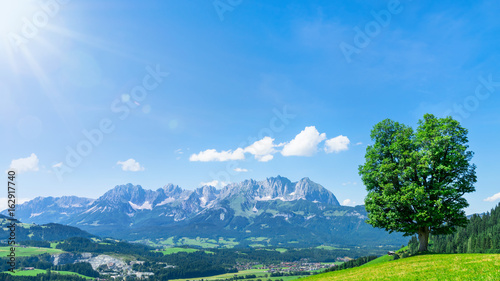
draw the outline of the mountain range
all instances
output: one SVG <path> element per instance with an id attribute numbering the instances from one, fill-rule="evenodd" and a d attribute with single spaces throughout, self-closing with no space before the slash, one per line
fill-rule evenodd
<path id="1" fill-rule="evenodd" d="M 68 226 L 54 223 L 50 223 L 42 225 L 30 224 L 23 223 L 18 220 L 10 220 L 10 217 L 6 216 L 0 214 L 0 241 L 4 244 L 8 244 L 8 239 L 11 235 L 11 230 L 9 227 L 13 221 L 16 225 L 15 232 L 15 237 L 17 241 L 25 241 L 29 240 L 42 241 L 51 241 L 62 240 L 73 237 L 93 238 L 95 235 L 90 234 L 76 227 Z"/>
<path id="2" fill-rule="evenodd" d="M 399 245 L 406 242 L 399 234 L 389 234 L 382 230 L 376 229 L 365 223 L 367 216 L 364 206 L 349 207 L 340 205 L 333 193 L 308 178 L 304 178 L 297 182 L 292 182 L 285 177 L 277 176 L 261 181 L 249 180 L 230 184 L 221 189 L 206 185 L 193 190 L 186 190 L 176 185 L 170 184 L 156 190 L 147 190 L 138 185 L 119 185 L 108 191 L 96 200 L 72 196 L 36 198 L 17 207 L 16 214 L 21 221 L 39 224 L 58 223 L 77 227 L 96 235 L 107 237 L 113 237 L 135 241 L 163 241 L 168 238 L 175 240 L 184 239 L 208 239 L 217 243 L 221 241 L 231 241 L 242 246 L 255 244 L 264 245 L 298 246 L 303 245 Z"/>

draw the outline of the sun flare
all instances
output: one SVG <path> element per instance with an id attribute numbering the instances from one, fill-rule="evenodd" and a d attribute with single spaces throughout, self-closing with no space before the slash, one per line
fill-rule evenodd
<path id="1" fill-rule="evenodd" d="M 28 20 L 32 20 L 33 15 L 37 8 L 33 0 L 18 0 L 14 1 L 6 0 L 0 0 L 0 32 L 1 36 L 19 32 L 22 28 L 24 21 Z"/>

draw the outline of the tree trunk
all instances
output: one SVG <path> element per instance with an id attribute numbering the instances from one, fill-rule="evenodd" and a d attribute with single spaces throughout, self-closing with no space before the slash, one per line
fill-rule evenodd
<path id="1" fill-rule="evenodd" d="M 428 227 L 420 227 L 418 233 L 418 237 L 420 245 L 419 248 L 419 252 L 428 251 L 428 242 L 430 231 Z"/>

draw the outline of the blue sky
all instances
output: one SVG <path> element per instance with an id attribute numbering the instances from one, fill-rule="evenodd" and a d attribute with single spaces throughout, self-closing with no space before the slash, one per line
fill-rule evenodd
<path id="1" fill-rule="evenodd" d="M 500 201 L 498 173 L 500 118 L 500 73 L 499 4 L 494 1 L 300 1 L 135 1 L 26 1 L 20 5 L 1 1 L 7 9 L 1 9 L 0 96 L 1 161 L 5 170 L 12 166 L 18 169 L 18 198 L 27 199 L 42 196 L 75 195 L 96 198 L 115 185 L 131 182 L 153 190 L 172 182 L 190 190 L 209 182 L 219 185 L 251 178 L 259 180 L 280 175 L 295 181 L 307 176 L 329 189 L 345 204 L 362 204 L 366 192 L 358 174 L 372 126 L 386 117 L 413 126 L 426 113 L 457 118 L 469 131 L 470 149 L 475 152 L 478 180 L 475 193 L 466 196 L 470 204 L 467 213 L 488 211 Z"/>

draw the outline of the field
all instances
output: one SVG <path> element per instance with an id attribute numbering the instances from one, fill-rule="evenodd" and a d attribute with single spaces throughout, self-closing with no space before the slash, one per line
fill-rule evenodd
<path id="1" fill-rule="evenodd" d="M 177 248 L 173 247 L 175 248 L 166 248 L 165 250 L 161 251 L 164 255 L 168 255 L 177 253 L 181 252 L 192 253 L 199 251 L 195 249 L 185 248 Z"/>
<path id="2" fill-rule="evenodd" d="M 437 254 L 435 255 L 421 255 L 392 261 L 369 264 L 359 267 L 327 273 L 309 277 L 305 280 L 309 281 L 330 280 L 434 280 L 438 281 L 445 280 L 500 280 L 500 254 Z"/>
<path id="3" fill-rule="evenodd" d="M 319 249 L 330 250 L 350 250 L 350 248 L 339 248 L 331 246 L 323 245 L 321 246 L 320 246 L 315 247 Z"/>
<path id="4" fill-rule="evenodd" d="M 173 247 L 176 246 L 194 246 L 204 248 L 233 248 L 241 243 L 234 241 L 237 239 L 235 238 L 219 237 L 218 240 L 207 238 L 199 237 L 195 238 L 181 237 L 170 237 L 166 238 L 153 241 L 149 240 L 139 240 L 134 242 L 144 243 L 153 247 L 163 248 L 165 246 Z M 270 239 L 271 238 L 265 237 L 248 237 L 247 240 L 254 243 L 251 244 L 256 247 L 266 247 Z"/>
<path id="5" fill-rule="evenodd" d="M 196 246 L 204 248 L 213 248 L 218 246 L 217 241 L 213 240 L 214 239 L 203 238 L 197 237 L 199 238 L 194 239 L 186 237 L 183 237 L 179 239 L 178 244 L 181 245 L 185 245 Z"/>
<path id="6" fill-rule="evenodd" d="M 394 256 L 384 255 L 382 256 L 377 258 L 361 266 L 366 266 L 374 264 L 382 263 L 394 260 Z M 406 246 L 396 251 L 396 253 L 403 253 L 403 252 L 408 250 L 408 246 Z"/>
<path id="7" fill-rule="evenodd" d="M 11 272 L 9 271 L 3 273 L 8 273 L 15 276 L 36 276 L 37 274 L 46 273 L 46 270 L 36 269 L 33 270 L 17 271 L 14 273 Z M 77 273 L 66 271 L 50 271 L 53 273 L 57 273 L 61 275 L 74 275 L 88 279 L 93 279 L 95 278 L 88 277 Z"/>
<path id="8" fill-rule="evenodd" d="M 282 279 L 285 281 L 293 280 L 298 278 L 302 276 L 293 276 L 271 277 L 265 277 L 266 274 L 268 274 L 267 270 L 259 269 L 249 269 L 251 270 L 247 270 L 241 271 L 237 273 L 230 273 L 219 275 L 207 277 L 194 278 L 186 279 L 180 279 L 170 280 L 173 281 L 188 281 L 209 280 L 207 281 L 218 279 L 224 279 L 233 277 L 236 275 L 240 276 L 245 275 L 254 274 L 258 277 L 257 278 L 251 279 L 240 279 L 243 280 L 251 280 L 256 281 L 254 280 L 260 279 L 265 280 L 270 279 L 274 281 L 277 280 Z"/>
<path id="9" fill-rule="evenodd" d="M 16 247 L 15 253 L 17 258 L 18 257 L 31 256 L 38 255 L 46 253 L 53 254 L 62 253 L 63 251 L 59 249 L 48 248 L 28 247 Z M 2 256 L 6 256 L 10 251 L 10 247 L 0 247 L 0 255 Z"/>
<path id="10" fill-rule="evenodd" d="M 181 252 L 191 253 L 199 251 L 201 251 L 200 249 L 186 248 L 174 247 L 170 247 L 172 248 L 166 248 L 163 250 L 157 251 L 162 253 L 165 255 L 173 254 Z M 210 254 L 214 254 L 214 252 L 212 251 L 207 250 L 203 250 L 205 253 Z"/>
<path id="11" fill-rule="evenodd" d="M 172 254 L 180 252 L 185 252 L 190 253 L 198 251 L 199 250 L 188 248 L 178 248 L 174 247 L 172 248 L 166 248 L 165 250 L 161 251 L 164 255 Z"/>
<path id="12" fill-rule="evenodd" d="M 379 257 L 361 266 L 367 266 L 375 264 L 383 263 L 385 262 L 392 261 L 394 258 L 394 256 L 385 255 L 380 257 Z"/>

